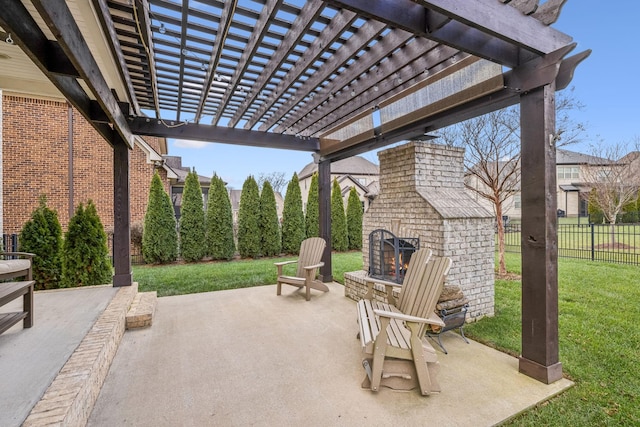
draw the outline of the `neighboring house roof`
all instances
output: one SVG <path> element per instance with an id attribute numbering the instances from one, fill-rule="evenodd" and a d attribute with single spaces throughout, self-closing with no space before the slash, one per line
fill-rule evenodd
<path id="1" fill-rule="evenodd" d="M 559 165 L 573 165 L 571 164 L 580 165 L 588 164 L 593 165 L 603 165 L 611 163 L 610 161 L 604 158 L 594 156 L 585 154 L 562 149 L 556 149 L 556 164 Z"/>
<path id="2" fill-rule="evenodd" d="M 350 175 L 343 175 L 338 179 L 338 183 L 341 184 L 348 179 L 351 183 L 351 185 L 344 187 L 341 192 L 344 197 L 350 190 L 351 186 L 356 186 L 360 188 L 363 193 L 367 192 L 368 188 L 362 184 L 356 179 L 354 178 Z"/>
<path id="3" fill-rule="evenodd" d="M 360 156 L 354 156 L 331 163 L 331 174 L 346 175 L 379 175 L 379 166 L 371 162 Z M 308 164 L 299 172 L 298 177 L 301 180 L 310 176 L 318 170 L 318 165 L 313 162 Z"/>
<path id="4" fill-rule="evenodd" d="M 364 195 L 369 198 L 374 198 L 378 196 L 380 192 L 380 184 L 378 180 L 371 182 L 367 187 L 367 193 Z"/>
<path id="5" fill-rule="evenodd" d="M 174 173 L 176 177 L 177 183 L 184 183 L 187 176 L 191 169 L 187 167 L 182 166 L 182 158 L 178 156 L 173 156 L 163 155 L 162 157 L 165 162 L 165 167 L 167 167 Z M 206 176 L 198 175 L 199 180 L 200 184 L 209 187 L 211 178 Z"/>

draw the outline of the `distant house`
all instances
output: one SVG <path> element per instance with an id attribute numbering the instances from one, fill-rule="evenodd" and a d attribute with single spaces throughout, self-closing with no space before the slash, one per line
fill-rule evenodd
<path id="1" fill-rule="evenodd" d="M 371 162 L 360 156 L 355 156 L 331 163 L 331 182 L 336 179 L 341 189 L 345 207 L 346 209 L 350 188 L 355 187 L 365 212 L 379 192 L 379 166 Z M 306 165 L 298 174 L 303 203 L 303 207 L 305 211 L 308 198 L 310 184 L 313 175 L 318 169 L 318 165 L 312 162 Z"/>
<path id="2" fill-rule="evenodd" d="M 178 156 L 173 156 L 163 155 L 164 167 L 167 171 L 167 177 L 169 180 L 169 193 L 174 209 L 176 220 L 180 218 L 182 199 L 186 177 L 191 170 L 191 168 L 182 165 L 182 158 Z M 202 191 L 204 208 L 206 209 L 211 178 L 209 177 L 198 175 L 200 185 Z"/>
<path id="3" fill-rule="evenodd" d="M 591 187 L 586 181 L 585 172 L 586 167 L 602 167 L 604 171 L 611 164 L 607 159 L 562 149 L 556 149 L 557 195 L 557 207 L 559 216 L 576 217 L 588 217 L 588 200 Z M 503 215 L 513 218 L 521 218 L 522 212 L 520 186 L 516 185 L 515 191 L 503 202 Z M 490 202 L 474 193 L 474 198 L 491 211 L 494 211 L 493 206 Z M 471 175 L 467 180 L 467 184 L 471 186 L 478 186 L 483 185 Z"/>

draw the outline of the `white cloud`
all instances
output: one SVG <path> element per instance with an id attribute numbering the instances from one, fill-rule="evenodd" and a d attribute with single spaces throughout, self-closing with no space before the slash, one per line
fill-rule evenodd
<path id="1" fill-rule="evenodd" d="M 210 144 L 208 143 L 210 142 L 203 141 L 189 140 L 179 139 L 175 139 L 174 142 L 174 146 L 180 148 L 192 148 L 197 149 L 202 148 Z"/>

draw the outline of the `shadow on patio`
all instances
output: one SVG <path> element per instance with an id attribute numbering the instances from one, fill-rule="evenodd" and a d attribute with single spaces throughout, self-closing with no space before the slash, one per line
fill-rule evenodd
<path id="1" fill-rule="evenodd" d="M 344 287 L 333 282 L 330 293 L 314 293 L 310 302 L 305 302 L 303 291 L 290 290 L 278 298 L 273 286 L 159 298 L 153 326 L 146 329 L 128 331 L 124 336 L 89 421 L 92 426 L 229 425 L 440 425 L 473 426 L 494 425 L 570 387 L 572 383 L 565 379 L 548 386 L 518 373 L 517 359 L 472 341 L 468 345 L 452 332 L 442 338 L 450 354 L 439 353 L 441 393 L 422 398 L 417 391 L 398 392 L 387 389 L 374 393 L 359 386 L 365 374 L 361 365 L 360 342 L 356 338 L 357 329 L 355 303 L 344 296 Z"/>

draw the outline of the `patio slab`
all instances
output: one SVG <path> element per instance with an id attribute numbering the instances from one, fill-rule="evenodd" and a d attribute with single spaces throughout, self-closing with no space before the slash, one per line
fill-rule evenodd
<path id="1" fill-rule="evenodd" d="M 0 426 L 7 427 L 20 426 L 79 344 L 116 293 L 117 289 L 109 285 L 92 287 L 41 291 L 34 292 L 34 325 L 28 329 L 23 329 L 22 321 L 0 335 Z M 5 312 L 22 310 L 22 297 L 2 307 L 0 311 Z"/>
<path id="2" fill-rule="evenodd" d="M 497 424 L 573 385 L 566 379 L 546 385 L 518 373 L 518 359 L 472 341 L 468 345 L 451 331 L 442 337 L 449 354 L 439 352 L 441 393 L 422 398 L 417 391 L 401 392 L 383 388 L 378 394 L 359 387 L 365 375 L 361 363 L 360 341 L 356 339 L 357 328 L 355 302 L 345 297 L 343 285 L 332 283 L 328 293 L 313 293 L 310 303 L 304 300 L 304 292 L 286 287 L 282 296 L 276 296 L 275 286 L 271 286 L 159 298 L 152 328 L 126 331 L 89 420 L 89 426 L 117 426 L 290 425 L 320 426 L 335 425 L 408 425 L 488 426 Z"/>

